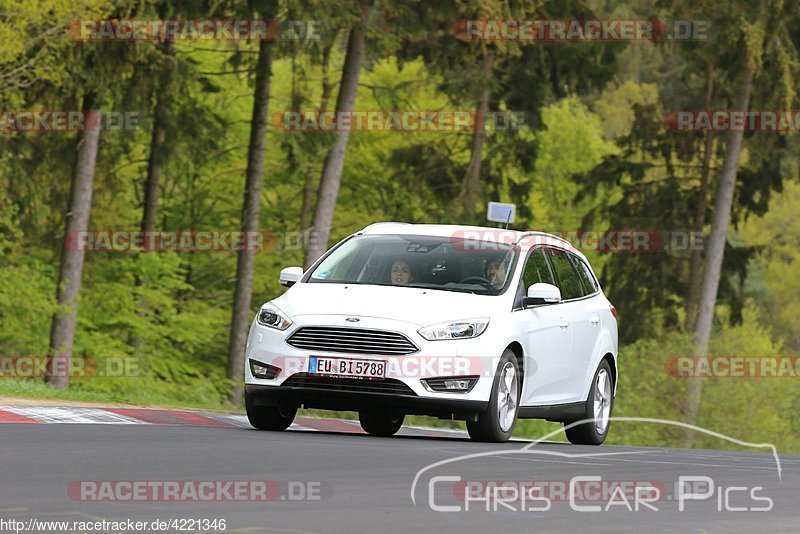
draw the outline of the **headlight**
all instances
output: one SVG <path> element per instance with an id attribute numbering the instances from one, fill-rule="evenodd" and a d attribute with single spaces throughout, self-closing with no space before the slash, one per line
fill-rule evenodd
<path id="1" fill-rule="evenodd" d="M 477 337 L 483 333 L 489 324 L 489 318 L 476 318 L 451 322 L 435 324 L 418 330 L 418 332 L 424 339 L 431 340 L 464 339 Z"/>
<path id="2" fill-rule="evenodd" d="M 291 320 L 287 318 L 285 314 L 275 306 L 271 304 L 267 304 L 260 309 L 257 315 L 257 321 L 260 325 L 279 330 L 285 330 L 292 324 Z"/>

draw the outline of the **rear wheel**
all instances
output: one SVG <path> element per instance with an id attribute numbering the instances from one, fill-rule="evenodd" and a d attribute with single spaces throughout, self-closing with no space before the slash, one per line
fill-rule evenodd
<path id="1" fill-rule="evenodd" d="M 296 415 L 297 409 L 295 406 L 290 408 L 277 406 L 255 406 L 253 396 L 245 394 L 245 399 L 246 411 L 249 422 L 255 428 L 260 430 L 283 431 L 291 425 Z"/>
<path id="2" fill-rule="evenodd" d="M 359 419 L 362 429 L 369 434 L 374 436 L 387 437 L 394 435 L 402 426 L 404 419 L 404 414 L 370 411 L 361 411 L 359 414 Z"/>
<path id="3" fill-rule="evenodd" d="M 520 375 L 516 357 L 513 351 L 507 349 L 503 354 L 498 365 L 498 371 L 495 378 L 487 410 L 479 416 L 479 421 L 467 421 L 466 426 L 472 440 L 484 442 L 505 442 L 510 438 L 516 423 L 520 393 Z"/>
<path id="4" fill-rule="evenodd" d="M 579 420 L 590 420 L 590 421 L 569 427 L 572 422 L 565 422 L 565 432 L 569 441 L 573 444 L 598 445 L 603 443 L 609 431 L 613 406 L 613 381 L 610 367 L 607 361 L 603 360 L 598 367 L 593 380 L 585 406 L 585 412 Z"/>

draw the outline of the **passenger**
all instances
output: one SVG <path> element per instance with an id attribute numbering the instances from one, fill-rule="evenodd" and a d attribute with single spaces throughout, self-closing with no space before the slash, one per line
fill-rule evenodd
<path id="1" fill-rule="evenodd" d="M 403 260 L 397 260 L 392 265 L 390 275 L 390 280 L 393 285 L 403 285 L 407 284 L 413 280 L 413 275 L 409 263 Z"/>

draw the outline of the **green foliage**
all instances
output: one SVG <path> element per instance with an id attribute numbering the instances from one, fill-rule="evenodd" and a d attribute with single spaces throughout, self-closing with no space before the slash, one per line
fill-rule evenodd
<path id="1" fill-rule="evenodd" d="M 698 420 L 689 423 L 741 440 L 758 443 L 772 443 L 782 452 L 798 451 L 800 447 L 800 419 L 796 417 L 796 377 L 716 377 L 704 379 L 703 396 Z M 683 422 L 683 400 L 689 379 L 671 375 L 671 360 L 677 357 L 693 355 L 691 337 L 675 333 L 655 339 L 642 339 L 629 346 L 621 348 L 619 360 L 620 378 L 615 406 L 616 416 L 655 418 Z M 719 323 L 713 334 L 708 356 L 740 356 L 751 357 L 774 356 L 781 354 L 781 347 L 773 341 L 769 331 L 759 323 L 758 308 L 751 302 L 745 306 L 742 324 L 731 326 L 728 321 L 729 311 L 722 307 L 718 311 Z M 655 423 L 615 422 L 609 438 L 609 443 L 661 446 L 681 446 L 683 428 Z M 732 443 L 697 432 L 694 446 L 708 448 L 737 448 Z"/>
<path id="2" fill-rule="evenodd" d="M 535 204 L 533 211 L 533 225 L 563 233 L 577 230 L 583 214 L 588 210 L 586 206 L 574 206 L 573 202 L 581 186 L 578 182 L 572 180 L 573 175 L 587 172 L 595 167 L 606 157 L 619 152 L 614 145 L 604 140 L 598 117 L 575 97 L 569 97 L 544 108 L 542 112 L 543 129 L 535 135 L 538 146 L 532 200 Z"/>
<path id="3" fill-rule="evenodd" d="M 635 106 L 652 106 L 658 103 L 659 97 L 656 85 L 652 83 L 637 83 L 632 80 L 628 80 L 616 87 L 610 87 L 602 93 L 594 104 L 595 111 L 602 121 L 603 125 L 603 132 L 606 137 L 612 139 L 618 139 L 630 135 L 635 119 Z"/>
<path id="4" fill-rule="evenodd" d="M 3 355 L 26 356 L 46 354 L 49 336 L 50 321 L 55 310 L 53 299 L 55 288 L 52 269 L 38 262 L 31 262 L 31 264 L 9 265 L 0 268 L 0 345 Z"/>
<path id="5" fill-rule="evenodd" d="M 771 201 L 769 211 L 760 217 L 749 219 L 743 226 L 741 234 L 747 244 L 760 250 L 750 263 L 747 284 L 747 293 L 753 297 L 764 311 L 760 320 L 771 327 L 780 338 L 784 339 L 788 348 L 796 354 L 800 349 L 800 282 L 800 219 L 797 215 L 797 210 L 800 205 L 800 185 L 796 182 L 786 183 L 784 191 Z"/>

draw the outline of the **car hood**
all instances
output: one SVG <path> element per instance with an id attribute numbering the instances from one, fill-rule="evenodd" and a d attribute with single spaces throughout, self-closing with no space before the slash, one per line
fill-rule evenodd
<path id="1" fill-rule="evenodd" d="M 389 286 L 313 283 L 298 283 L 273 302 L 290 317 L 306 315 L 328 315 L 385 318 L 398 320 L 423 326 L 446 321 L 489 316 L 499 311 L 511 309 L 504 295 L 495 296 L 396 286 Z"/>

